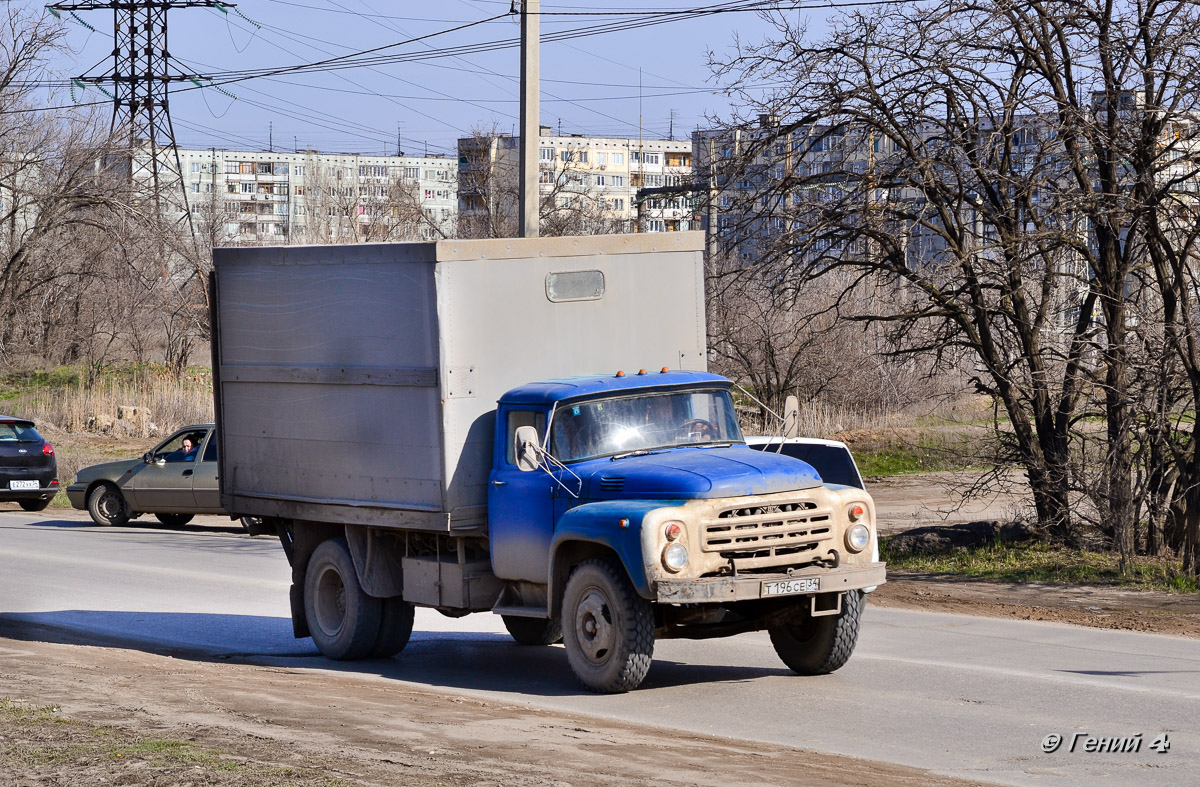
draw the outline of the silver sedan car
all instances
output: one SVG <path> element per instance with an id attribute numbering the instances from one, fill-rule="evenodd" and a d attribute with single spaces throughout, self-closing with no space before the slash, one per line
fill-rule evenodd
<path id="1" fill-rule="evenodd" d="M 88 511 L 93 521 L 102 526 L 120 526 L 144 514 L 152 514 L 166 526 L 180 526 L 190 522 L 195 515 L 229 515 L 221 506 L 217 473 L 217 436 L 213 423 L 183 427 L 139 458 L 98 464 L 81 469 L 66 491 L 73 508 Z M 241 524 L 249 531 L 257 522 L 245 517 Z"/>

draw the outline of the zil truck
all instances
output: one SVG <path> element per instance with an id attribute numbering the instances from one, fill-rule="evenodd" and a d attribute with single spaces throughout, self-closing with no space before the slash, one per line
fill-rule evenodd
<path id="1" fill-rule="evenodd" d="M 497 614 L 517 644 L 563 644 L 571 670 L 586 687 L 599 692 L 631 691 L 647 676 L 656 639 L 720 637 L 765 630 L 784 664 L 803 676 L 828 673 L 847 663 L 856 642 L 865 593 L 884 582 L 872 498 L 860 488 L 824 483 L 811 466 L 794 458 L 748 448 L 738 423 L 733 382 L 707 372 L 703 260 L 701 233 L 217 249 L 210 290 L 214 383 L 222 506 L 278 535 L 292 569 L 291 612 L 295 637 L 311 636 L 319 652 L 332 659 L 382 658 L 400 653 L 410 637 L 417 605 L 454 617 L 476 612 Z"/>

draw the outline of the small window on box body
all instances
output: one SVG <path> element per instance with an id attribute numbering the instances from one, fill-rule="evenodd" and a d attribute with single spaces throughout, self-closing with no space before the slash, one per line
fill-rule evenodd
<path id="1" fill-rule="evenodd" d="M 548 274 L 546 278 L 546 290 L 547 298 L 553 302 L 596 300 L 603 298 L 605 290 L 605 278 L 603 272 L 598 270 L 557 272 Z"/>

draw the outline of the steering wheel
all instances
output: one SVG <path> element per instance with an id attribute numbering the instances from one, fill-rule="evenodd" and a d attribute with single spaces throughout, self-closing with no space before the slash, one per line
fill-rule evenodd
<path id="1" fill-rule="evenodd" d="M 704 439 L 714 439 L 718 436 L 718 432 L 715 426 L 709 421 L 702 419 L 692 419 L 681 423 L 680 430 L 683 436 L 690 439 L 694 436 L 698 436 Z"/>

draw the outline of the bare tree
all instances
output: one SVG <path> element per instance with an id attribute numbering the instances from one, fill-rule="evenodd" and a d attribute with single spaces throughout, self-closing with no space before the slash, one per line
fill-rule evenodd
<path id="1" fill-rule="evenodd" d="M 943 355 L 966 351 L 976 367 L 975 386 L 1000 402 L 1014 459 L 1027 470 L 1040 521 L 1061 538 L 1077 539 L 1070 489 L 1087 491 L 1100 514 L 1095 521 L 1124 557 L 1132 553 L 1137 510 L 1132 468 L 1138 424 L 1130 354 L 1131 283 L 1153 258 L 1150 228 L 1165 215 L 1167 195 L 1195 194 L 1193 176 L 1162 177 L 1191 144 L 1164 145 L 1174 122 L 1193 128 L 1198 34 L 1197 10 L 1192 3 L 1025 3 L 985 0 L 847 13 L 817 42 L 784 15 L 767 15 L 775 30 L 769 40 L 714 65 L 749 111 L 730 125 L 744 130 L 761 119 L 724 174 L 758 204 L 743 204 L 729 232 L 755 263 L 797 267 L 812 279 L 852 273 L 852 288 L 885 288 L 888 295 L 854 318 L 892 324 L 901 352 Z M 1093 412 L 1105 418 L 1098 460 L 1087 467 L 1099 482 L 1082 484 L 1070 454 L 1076 420 Z M 763 99 L 757 84 L 788 84 Z"/>
<path id="2" fill-rule="evenodd" d="M 96 118 L 84 112 L 49 108 L 39 104 L 34 94 L 49 57 L 62 46 L 62 28 L 48 19 L 9 5 L 3 13 L 4 34 L 0 34 L 0 358 L 11 362 L 16 356 L 54 357 L 54 345 L 60 337 L 58 321 L 79 314 L 86 289 L 104 277 L 103 266 L 79 239 L 109 231 L 129 215 L 128 189 L 119 175 L 104 167 L 111 147 Z"/>

